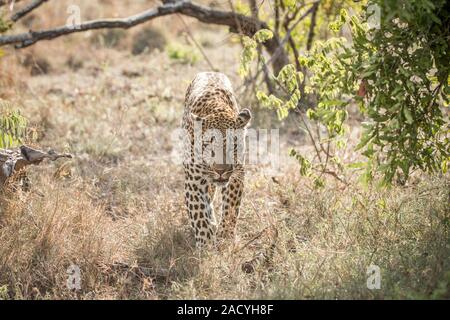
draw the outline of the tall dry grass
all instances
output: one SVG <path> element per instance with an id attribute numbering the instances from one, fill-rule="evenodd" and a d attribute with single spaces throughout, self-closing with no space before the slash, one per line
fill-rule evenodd
<path id="1" fill-rule="evenodd" d="M 449 180 L 443 177 L 427 178 L 410 188 L 398 187 L 383 191 L 351 189 L 341 192 L 332 183 L 323 190 L 311 191 L 305 188 L 306 182 L 291 172 L 276 183 L 270 182 L 256 171 L 250 176 L 238 229 L 238 240 L 223 249 L 199 254 L 193 249 L 193 241 L 182 206 L 181 185 L 152 196 L 147 205 L 154 205 L 150 212 L 112 217 L 104 202 L 95 201 L 96 188 L 81 181 L 64 181 L 46 176 L 51 172 L 41 172 L 31 193 L 17 193 L 3 202 L 0 227 L 0 276 L 0 283 L 7 288 L 7 298 L 42 299 L 63 299 L 68 298 L 91 299 L 240 298 L 271 298 L 278 299 L 317 298 L 343 299 L 366 298 L 448 298 L 449 216 Z M 67 269 L 73 263 L 81 268 L 82 290 L 74 293 L 66 287 Z M 368 290 L 366 269 L 372 264 L 379 265 L 381 272 L 381 290 Z M 257 259 L 270 254 L 270 259 Z M 147 176 L 154 177 L 150 170 Z"/>

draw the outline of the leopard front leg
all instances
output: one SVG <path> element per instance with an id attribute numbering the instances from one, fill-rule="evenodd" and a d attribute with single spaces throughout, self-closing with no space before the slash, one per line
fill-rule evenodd
<path id="1" fill-rule="evenodd" d="M 191 226 L 194 229 L 195 235 L 196 248 L 201 248 L 206 245 L 210 245 L 214 244 L 215 240 L 217 225 L 214 214 L 212 204 L 212 200 L 208 191 L 208 183 L 201 176 L 190 173 L 190 170 L 186 170 L 185 191 L 185 202 L 188 210 Z"/>
<path id="2" fill-rule="evenodd" d="M 222 188 L 222 219 L 219 228 L 218 233 L 218 237 L 223 238 L 234 238 L 235 234 L 236 224 L 239 214 L 240 207 L 244 185 L 244 172 L 240 172 L 236 175 L 231 177 L 229 182 L 227 186 Z"/>

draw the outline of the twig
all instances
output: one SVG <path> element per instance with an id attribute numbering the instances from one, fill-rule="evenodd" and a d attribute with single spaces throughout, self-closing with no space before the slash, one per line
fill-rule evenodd
<path id="1" fill-rule="evenodd" d="M 346 186 L 350 185 L 349 184 L 348 182 L 344 180 L 340 177 L 338 176 L 336 172 L 328 170 L 324 170 L 323 173 L 326 174 L 330 175 Z"/>
<path id="2" fill-rule="evenodd" d="M 49 0 L 35 0 L 33 1 L 22 9 L 18 11 L 11 16 L 11 21 L 16 22 L 20 19 L 28 14 Z"/>
<path id="3" fill-rule="evenodd" d="M 316 143 L 311 131 L 308 126 L 302 114 L 299 111 L 299 116 L 301 120 L 305 127 L 305 129 L 307 132 L 313 145 L 320 162 L 322 162 L 322 158 L 320 154 L 320 152 L 317 146 L 316 147 Z"/>
<path id="4" fill-rule="evenodd" d="M 191 40 L 195 45 L 198 49 L 204 58 L 207 62 L 211 70 L 217 70 L 213 65 L 212 63 L 204 51 L 201 45 L 197 42 L 190 29 L 188 25 L 185 21 L 180 14 L 177 14 L 177 17 L 181 20 L 185 27 L 186 32 Z"/>
<path id="5" fill-rule="evenodd" d="M 274 30 L 279 36 L 280 26 L 280 0 L 275 0 L 275 26 Z"/>
<path id="6" fill-rule="evenodd" d="M 239 248 L 234 250 L 233 252 L 234 254 L 240 251 L 241 251 L 247 247 L 252 243 L 261 237 L 271 226 L 268 226 L 259 232 L 251 239 Z"/>
<path id="7" fill-rule="evenodd" d="M 291 36 L 289 38 L 289 44 L 294 54 L 295 63 L 296 67 L 296 70 L 299 71 L 301 70 L 301 66 L 299 60 L 299 53 L 295 43 Z M 297 77 L 298 79 L 298 76 Z"/>

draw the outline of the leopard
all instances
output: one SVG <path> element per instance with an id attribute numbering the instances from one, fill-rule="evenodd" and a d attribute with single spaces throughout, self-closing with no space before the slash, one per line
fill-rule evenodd
<path id="1" fill-rule="evenodd" d="M 184 180 L 185 202 L 191 226 L 194 232 L 195 245 L 196 249 L 218 245 L 218 238 L 222 243 L 228 239 L 235 239 L 236 226 L 244 190 L 245 170 L 245 138 L 252 116 L 251 111 L 247 108 L 240 109 L 230 80 L 225 74 L 218 72 L 199 72 L 189 84 L 186 92 L 182 122 L 182 129 L 184 137 Z M 221 214 L 216 217 L 213 202 L 217 192 L 221 197 Z"/>

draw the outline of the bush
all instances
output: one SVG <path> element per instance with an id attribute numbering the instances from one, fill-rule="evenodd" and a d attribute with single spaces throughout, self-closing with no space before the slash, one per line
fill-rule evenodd
<path id="1" fill-rule="evenodd" d="M 120 44 L 123 39 L 126 35 L 125 31 L 121 29 L 109 29 L 105 31 L 95 35 L 92 39 L 91 37 L 91 43 L 95 45 L 100 47 L 115 48 L 119 47 Z"/>
<path id="2" fill-rule="evenodd" d="M 407 2 L 390 0 L 369 0 L 368 5 L 377 7 L 380 11 L 379 27 L 375 27 L 369 22 L 373 15 L 366 4 L 349 15 L 343 8 L 335 21 L 329 24 L 329 29 L 337 34 L 325 41 L 317 41 L 303 54 L 295 53 L 292 63 L 287 65 L 273 78 L 280 92 L 257 92 L 257 98 L 262 105 L 276 110 L 281 121 L 292 111 L 296 113 L 311 138 L 318 161 L 313 165 L 309 159 L 294 150 L 291 154 L 299 161 L 303 175 L 313 177 L 320 187 L 323 174 L 345 175 L 341 159 L 335 154 L 346 145 L 345 138 L 349 108 L 357 105 L 367 121 L 363 125 L 363 133 L 358 144 L 354 149 L 363 155 L 367 161 L 350 164 L 354 170 L 362 170 L 361 181 L 366 184 L 377 179 L 383 187 L 393 182 L 405 184 L 412 173 L 417 171 L 446 173 L 450 162 L 448 127 L 448 114 L 445 110 L 449 103 L 449 92 L 448 80 L 450 72 L 449 47 L 449 29 L 441 27 L 449 24 L 450 15 L 445 1 L 416 0 Z M 252 38 L 243 38 L 244 48 L 242 55 L 240 73 L 244 76 L 248 75 L 250 64 L 257 56 L 257 45 L 271 36 L 271 30 L 260 31 Z M 302 113 L 307 108 L 306 116 L 316 129 L 323 127 L 327 131 L 323 134 L 318 130 L 310 130 Z M 289 44 L 294 49 L 301 47 L 303 38 L 293 36 Z M 350 32 L 352 37 L 341 37 L 345 26 Z M 292 10 L 296 10 L 296 4 L 292 2 Z"/>
<path id="3" fill-rule="evenodd" d="M 84 64 L 83 61 L 75 56 L 71 56 L 67 59 L 66 64 L 71 70 L 76 71 L 82 68 Z"/>
<path id="4" fill-rule="evenodd" d="M 11 23 L 9 21 L 5 21 L 3 17 L 0 14 L 0 33 L 3 33 L 7 31 L 11 28 Z"/>
<path id="5" fill-rule="evenodd" d="M 200 57 L 199 56 L 191 46 L 189 46 L 178 44 L 171 44 L 168 48 L 168 54 L 170 59 L 175 60 L 182 63 L 183 64 L 188 64 L 193 65 L 198 61 Z"/>
<path id="6" fill-rule="evenodd" d="M 34 76 L 46 74 L 50 73 L 52 69 L 52 67 L 49 61 L 45 58 L 37 56 L 35 56 L 32 54 L 27 54 L 22 64 L 23 64 L 24 67 L 29 68 L 30 72 L 31 75 Z"/>
<path id="7" fill-rule="evenodd" d="M 133 40 L 132 51 L 132 55 L 138 55 L 144 53 L 149 53 L 156 49 L 163 51 L 166 45 L 166 41 L 165 36 L 158 30 L 150 27 L 145 29 L 144 29 L 136 34 Z"/>

